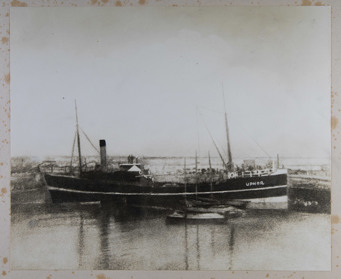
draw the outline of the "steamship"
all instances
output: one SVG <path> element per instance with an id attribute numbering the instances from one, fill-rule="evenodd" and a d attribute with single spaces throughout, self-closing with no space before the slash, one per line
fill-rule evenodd
<path id="1" fill-rule="evenodd" d="M 232 160 L 227 121 L 227 116 L 225 110 L 225 120 L 227 140 L 228 156 L 227 163 L 213 140 L 224 167 L 218 174 L 213 170 L 209 159 L 209 168 L 205 173 L 205 179 L 202 179 L 203 173 L 197 169 L 197 159 L 194 173 L 187 173 L 185 160 L 184 164 L 183 179 L 176 182 L 155 180 L 148 170 L 145 170 L 143 164 L 134 157 L 129 155 L 127 162 L 120 164 L 116 170 L 109 170 L 107 163 L 105 140 L 100 140 L 100 165 L 89 171 L 82 163 L 78 119 L 76 106 L 76 134 L 74 144 L 77 139 L 79 161 L 77 171 L 70 168 L 68 172 L 61 173 L 43 172 L 45 181 L 52 200 L 56 203 L 67 202 L 91 202 L 95 201 L 108 202 L 123 202 L 128 204 L 154 206 L 174 206 L 190 200 L 214 200 L 223 202 L 234 201 L 255 201 L 260 203 L 275 202 L 287 203 L 287 173 L 286 169 L 271 168 L 251 171 L 236 169 Z"/>

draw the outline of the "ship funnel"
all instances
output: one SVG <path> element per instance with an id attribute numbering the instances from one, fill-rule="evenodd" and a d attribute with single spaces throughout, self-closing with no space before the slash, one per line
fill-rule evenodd
<path id="1" fill-rule="evenodd" d="M 102 169 L 106 169 L 107 165 L 106 158 L 106 141 L 102 139 L 99 141 L 100 147 L 100 161 L 101 167 Z"/>

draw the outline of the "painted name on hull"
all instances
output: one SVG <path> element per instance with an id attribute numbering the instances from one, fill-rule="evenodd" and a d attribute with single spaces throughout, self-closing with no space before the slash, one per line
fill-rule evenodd
<path id="1" fill-rule="evenodd" d="M 249 187 L 250 186 L 254 186 L 265 185 L 263 181 L 258 181 L 256 182 L 250 182 L 246 183 L 246 186 Z"/>

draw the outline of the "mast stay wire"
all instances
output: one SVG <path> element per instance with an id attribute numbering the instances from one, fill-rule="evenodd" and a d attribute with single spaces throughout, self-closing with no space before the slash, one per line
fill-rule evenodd
<path id="1" fill-rule="evenodd" d="M 245 128 L 244 130 L 240 125 L 236 127 L 246 136 L 250 138 L 257 146 L 268 158 L 273 158 L 269 154 L 257 141 L 253 136 L 246 132 Z M 200 110 L 204 109 L 212 112 L 221 114 L 222 113 L 220 110 L 216 110 L 214 109 L 201 106 L 198 106 L 199 112 L 200 115 L 203 120 L 202 110 L 201 112 Z M 227 153 L 223 147 L 222 149 L 225 155 L 227 155 Z M 205 122 L 204 124 L 206 125 Z"/>
<path id="2" fill-rule="evenodd" d="M 74 151 L 76 140 L 76 138 L 77 132 L 75 131 L 73 142 L 72 148 L 71 159 L 70 163 L 70 167 L 72 167 L 72 164 L 74 155 Z"/>
<path id="3" fill-rule="evenodd" d="M 199 113 L 201 117 L 205 125 L 206 127 L 207 125 L 205 124 L 206 122 L 204 120 L 202 110 L 199 109 L 202 109 L 207 110 L 218 114 L 222 114 L 222 111 L 216 110 L 209 108 L 201 106 L 197 106 L 198 111 L 198 115 Z M 219 142 L 217 143 L 216 141 L 216 145 L 221 148 L 220 149 L 227 159 L 227 151 L 223 148 L 221 143 Z"/>
<path id="4" fill-rule="evenodd" d="M 208 126 L 207 126 L 205 121 L 200 111 L 199 112 L 199 113 L 207 130 L 215 147 L 219 155 L 221 160 L 222 160 L 224 167 L 226 167 L 227 166 L 225 162 L 224 158 L 221 153 L 209 129 L 208 130 Z"/>
<path id="5" fill-rule="evenodd" d="M 202 110 L 205 110 L 213 112 L 219 114 L 223 114 L 223 112 L 219 110 L 215 110 L 211 108 L 201 106 L 197 106 L 198 114 L 200 114 L 201 118 L 203 118 L 203 115 Z M 219 144 L 220 150 L 222 150 L 223 154 L 224 154 L 226 158 L 227 156 L 227 152 L 223 147 L 222 149 L 221 143 L 218 142 L 217 145 Z M 199 137 L 199 134 L 198 135 Z"/>
<path id="6" fill-rule="evenodd" d="M 90 139 L 87 135 L 83 130 L 81 127 L 80 129 L 84 135 L 91 145 L 98 153 L 99 155 L 100 153 L 100 152 L 96 146 L 92 143 Z"/>

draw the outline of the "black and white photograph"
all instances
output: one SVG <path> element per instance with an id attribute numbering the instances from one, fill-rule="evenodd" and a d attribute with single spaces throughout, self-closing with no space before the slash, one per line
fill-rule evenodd
<path id="1" fill-rule="evenodd" d="M 10 242 L 11 270 L 187 270 L 191 271 L 214 270 L 220 271 L 257 270 L 331 271 L 331 265 L 331 14 L 331 7 L 216 7 L 170 7 L 42 8 L 36 7 L 12 8 L 10 21 L 11 117 L 11 237 Z"/>

